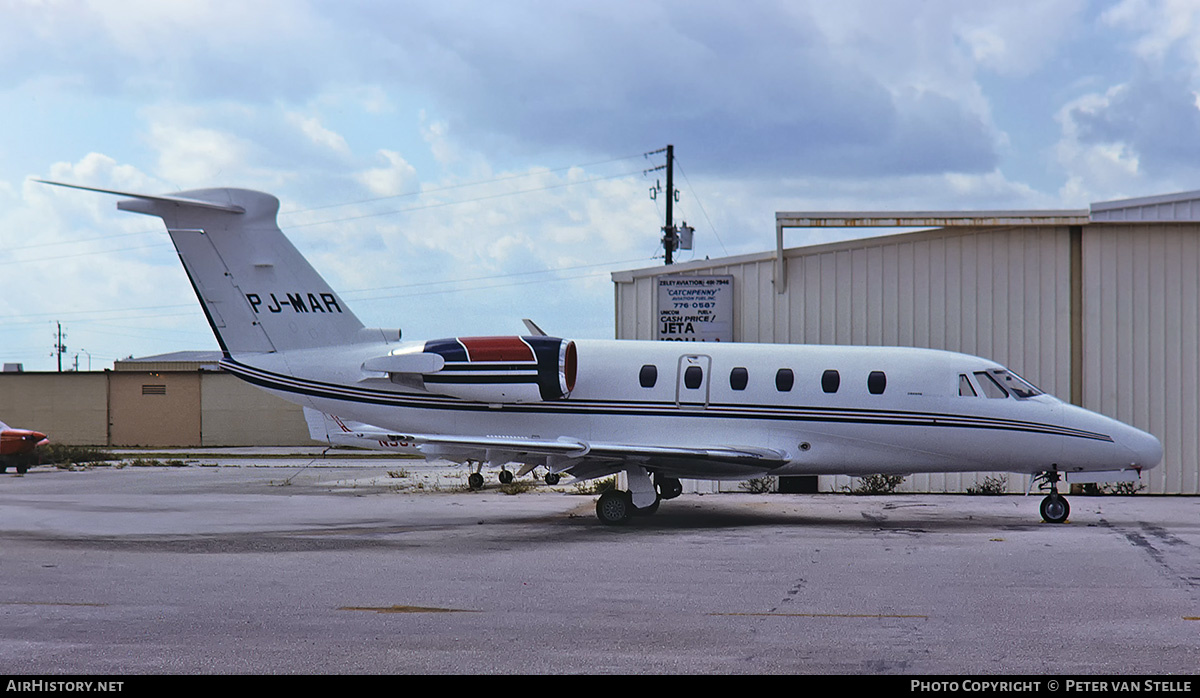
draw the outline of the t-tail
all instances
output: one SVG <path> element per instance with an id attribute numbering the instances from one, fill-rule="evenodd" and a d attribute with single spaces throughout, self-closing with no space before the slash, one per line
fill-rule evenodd
<path id="1" fill-rule="evenodd" d="M 280 203 L 274 195 L 234 188 L 199 189 L 166 196 L 138 194 L 47 182 L 51 184 L 131 197 L 118 203 L 118 209 L 160 217 L 164 222 L 222 350 L 228 355 L 296 350 L 350 343 L 365 340 L 362 323 L 278 228 L 276 217 Z"/>

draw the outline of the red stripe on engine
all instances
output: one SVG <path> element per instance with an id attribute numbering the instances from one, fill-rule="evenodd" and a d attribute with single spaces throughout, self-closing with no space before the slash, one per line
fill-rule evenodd
<path id="1" fill-rule="evenodd" d="M 498 337 L 459 337 L 458 341 L 466 350 L 468 354 L 468 361 L 511 362 L 532 362 L 536 360 L 532 348 L 518 336 L 500 336 Z"/>

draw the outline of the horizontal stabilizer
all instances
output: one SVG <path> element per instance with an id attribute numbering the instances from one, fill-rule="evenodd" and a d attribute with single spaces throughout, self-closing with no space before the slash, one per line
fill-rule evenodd
<path id="1" fill-rule="evenodd" d="M 244 207 L 231 203 L 224 203 L 190 198 L 165 195 L 150 195 L 84 186 L 38 179 L 34 179 L 38 182 L 68 188 L 122 196 L 148 201 L 170 203 L 185 206 L 208 209 L 240 214 L 245 212 Z"/>

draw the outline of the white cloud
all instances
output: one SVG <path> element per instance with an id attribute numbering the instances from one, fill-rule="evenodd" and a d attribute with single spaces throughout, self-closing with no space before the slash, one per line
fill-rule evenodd
<path id="1" fill-rule="evenodd" d="M 245 167 L 248 144 L 234 134 L 210 128 L 185 126 L 168 123 L 153 123 L 150 128 L 148 140 L 158 153 L 157 173 L 164 179 L 180 186 L 192 187 L 203 186 L 228 177 L 233 173 L 241 171 Z"/>
<path id="2" fill-rule="evenodd" d="M 322 125 L 320 119 L 314 116 L 306 116 L 292 112 L 287 114 L 287 119 L 292 123 L 313 143 L 341 155 L 349 154 L 350 149 L 344 137 L 330 130 Z"/>
<path id="3" fill-rule="evenodd" d="M 285 229 L 339 289 L 358 291 L 366 321 L 406 326 L 411 336 L 518 331 L 520 314 L 533 314 L 558 332 L 600 337 L 611 334 L 611 292 L 603 261 L 634 260 L 624 266 L 652 266 L 663 215 L 639 170 L 661 163 L 661 157 L 592 164 L 672 144 L 688 173 L 674 217 L 697 227 L 697 258 L 771 249 L 774 211 L 897 208 L 1022 208 L 1074 206 L 1118 196 L 1197 188 L 1200 16 L 1191 2 L 1127 0 L 1102 11 L 1079 0 L 966 4 L 959 2 L 650 2 L 472 4 L 468 20 L 459 4 L 147 1 L 16 3 L 0 4 L 0 125 L 23 139 L 0 146 L 0 239 L 11 246 L 36 233 L 71 279 L 50 276 L 45 264 L 4 281 L 0 312 L 36 312 L 37 322 L 95 300 L 115 309 L 178 302 L 200 315 L 157 221 L 114 212 L 111 198 L 23 184 L 27 173 L 140 192 L 227 185 L 264 189 L 282 198 Z M 177 318 L 154 317 L 111 328 L 111 354 L 193 347 L 207 336 L 203 322 L 172 336 Z M 63 242 L 104 236 L 148 231 L 159 246 L 116 251 L 123 242 Z"/>
<path id="4" fill-rule="evenodd" d="M 1195 66 L 1200 63 L 1200 6 L 1192 0 L 1123 0 L 1103 13 L 1102 20 L 1111 25 L 1126 27 L 1140 33 L 1135 43 L 1135 53 L 1143 59 L 1159 64 L 1170 56 L 1176 47 L 1182 44 L 1182 54 Z"/>
<path id="5" fill-rule="evenodd" d="M 414 167 L 407 162 L 401 154 L 388 150 L 380 150 L 378 155 L 387 162 L 387 167 L 373 168 L 359 174 L 357 178 L 372 193 L 378 196 L 392 196 L 414 189 L 417 183 L 417 173 Z"/>

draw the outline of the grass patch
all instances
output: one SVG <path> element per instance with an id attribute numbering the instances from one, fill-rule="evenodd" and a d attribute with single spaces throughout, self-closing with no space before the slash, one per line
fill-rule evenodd
<path id="1" fill-rule="evenodd" d="M 97 447 L 65 445 L 65 444 L 50 443 L 39 448 L 37 452 L 42 462 L 46 464 L 51 464 L 61 467 L 69 467 L 74 465 L 99 463 L 107 461 L 120 460 L 117 456 L 106 450 Z"/>
<path id="2" fill-rule="evenodd" d="M 528 481 L 520 480 L 516 480 L 506 484 L 500 484 L 500 491 L 507 495 L 516 495 L 524 493 L 534 489 L 535 485 Z"/>
<path id="3" fill-rule="evenodd" d="M 592 480 L 585 482 L 578 482 L 573 484 L 574 494 L 585 495 L 591 495 L 600 494 L 616 487 L 617 480 L 617 476 L 613 475 L 606 478 Z"/>
<path id="4" fill-rule="evenodd" d="M 178 468 L 187 467 L 187 463 L 178 459 L 172 459 L 165 461 L 149 458 L 136 458 L 128 462 L 128 465 L 132 467 L 174 467 Z"/>

